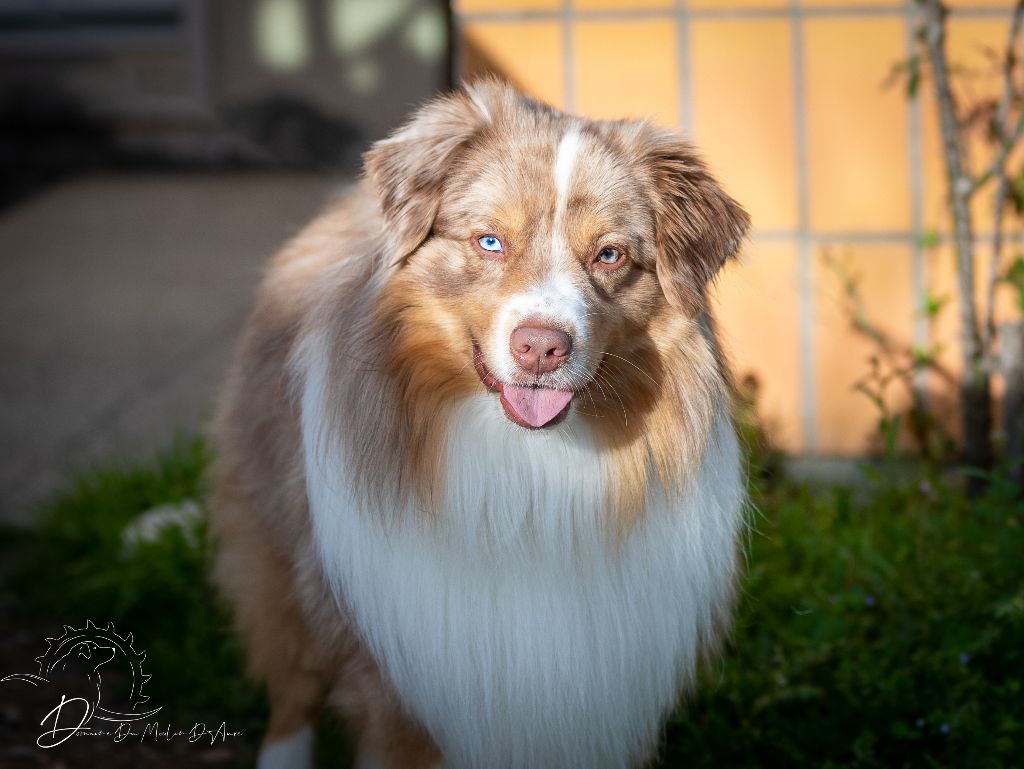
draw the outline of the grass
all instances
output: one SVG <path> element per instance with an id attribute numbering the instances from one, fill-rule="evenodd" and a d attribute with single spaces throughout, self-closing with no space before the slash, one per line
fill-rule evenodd
<path id="1" fill-rule="evenodd" d="M 862 502 L 847 488 L 817 490 L 784 483 L 756 492 L 762 513 L 751 542 L 748 570 L 732 648 L 688 709 L 672 721 L 665 746 L 662 767 L 1020 767 L 1024 738 L 1024 587 L 1022 509 L 1009 488 L 997 479 L 985 498 L 972 502 L 937 478 L 894 481 L 867 474 Z"/>
<path id="2" fill-rule="evenodd" d="M 782 480 L 751 482 L 757 509 L 747 549 L 748 566 L 732 641 L 689 702 L 669 723 L 657 767 L 1018 767 L 1024 746 L 1024 511 L 1013 490 L 996 478 L 985 498 L 971 502 L 937 475 L 892 480 L 866 470 L 858 489 L 805 487 Z M 140 512 L 161 504 L 203 499 L 202 474 L 208 458 L 201 441 L 182 441 L 155 461 L 138 467 L 100 469 L 82 475 L 48 507 L 38 527 L 22 544 L 23 564 L 13 584 L 36 613 L 60 624 L 112 620 L 145 641 L 151 695 L 170 712 L 225 720 L 257 735 L 265 714 L 261 692 L 243 677 L 241 653 L 205 577 L 209 553 L 201 522 L 193 536 L 172 527 L 154 542 L 126 548 L 121 533 Z M 348 753 L 343 735 L 335 728 L 322 742 L 320 758 L 344 764 Z"/>
<path id="3" fill-rule="evenodd" d="M 243 654 L 230 630 L 227 612 L 214 595 L 207 576 L 210 553 L 202 522 L 192 531 L 170 526 L 154 541 L 127 545 L 122 533 L 140 514 L 159 505 L 204 499 L 203 476 L 208 460 L 204 444 L 197 440 L 178 440 L 172 448 L 148 464 L 97 468 L 77 475 L 64 493 L 56 497 L 43 511 L 34 534 L 21 545 L 23 566 L 14 574 L 14 587 L 36 614 L 53 618 L 57 630 L 65 623 L 80 628 L 88 618 L 101 626 L 112 620 L 120 633 L 131 631 L 147 654 L 144 671 L 154 677 L 145 691 L 168 711 L 180 710 L 189 720 L 226 719 L 258 731 L 265 714 L 260 692 L 242 676 Z"/>

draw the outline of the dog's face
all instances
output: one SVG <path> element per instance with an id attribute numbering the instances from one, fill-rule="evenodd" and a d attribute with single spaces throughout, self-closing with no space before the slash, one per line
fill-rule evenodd
<path id="1" fill-rule="evenodd" d="M 405 259 L 400 271 L 407 302 L 428 309 L 438 349 L 429 355 L 455 378 L 475 376 L 498 394 L 508 419 L 525 427 L 539 428 L 559 422 L 576 395 L 599 383 L 608 356 L 621 361 L 642 343 L 654 317 L 668 312 L 693 317 L 703 310 L 705 285 L 736 248 L 749 222 L 743 210 L 717 186 L 686 143 L 640 122 L 593 122 L 560 114 L 495 83 L 484 83 L 428 105 L 402 130 L 367 153 L 367 172 L 380 197 L 393 248 Z"/>

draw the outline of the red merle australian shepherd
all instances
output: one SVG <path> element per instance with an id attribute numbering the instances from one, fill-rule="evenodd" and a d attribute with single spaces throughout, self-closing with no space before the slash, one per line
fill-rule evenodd
<path id="1" fill-rule="evenodd" d="M 558 112 L 494 81 L 484 81 L 432 101 L 365 155 L 365 181 L 287 244 L 269 269 L 219 406 L 213 519 L 217 582 L 232 605 L 255 673 L 267 682 L 271 714 L 259 767 L 311 767 L 312 725 L 327 702 L 350 723 L 364 769 L 587 769 L 641 766 L 655 748 L 663 721 L 728 626 L 743 522 L 744 486 L 731 412 L 731 388 L 706 305 L 706 286 L 741 243 L 749 217 L 721 188 L 687 142 L 641 121 L 593 121 Z"/>

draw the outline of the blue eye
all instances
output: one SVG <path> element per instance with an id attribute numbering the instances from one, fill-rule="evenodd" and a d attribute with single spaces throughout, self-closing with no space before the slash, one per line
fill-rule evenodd
<path id="1" fill-rule="evenodd" d="M 503 252 L 503 246 L 500 240 L 496 237 L 492 235 L 484 235 L 477 240 L 479 244 L 485 251 L 497 253 Z"/>

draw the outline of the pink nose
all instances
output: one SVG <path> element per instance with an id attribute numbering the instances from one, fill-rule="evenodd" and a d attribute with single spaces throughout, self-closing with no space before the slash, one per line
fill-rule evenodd
<path id="1" fill-rule="evenodd" d="M 515 329 L 510 336 L 510 349 L 513 356 L 521 367 L 529 372 L 538 374 L 553 371 L 565 361 L 571 351 L 572 345 L 572 337 L 564 331 L 547 327 L 523 325 Z"/>

